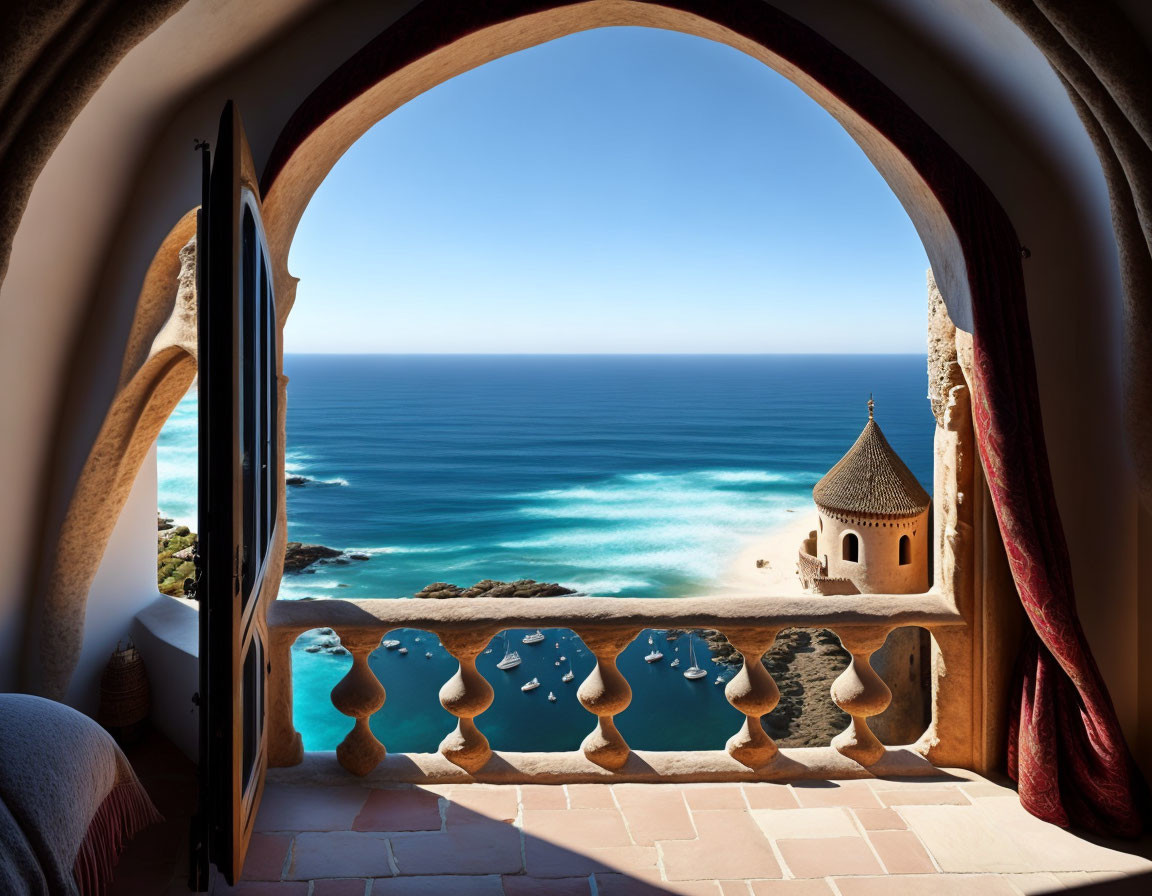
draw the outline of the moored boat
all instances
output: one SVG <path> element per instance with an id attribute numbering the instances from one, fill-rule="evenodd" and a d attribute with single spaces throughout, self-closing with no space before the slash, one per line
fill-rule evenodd
<path id="1" fill-rule="evenodd" d="M 540 686 L 539 679 L 535 677 L 520 687 L 523 692 L 532 691 Z"/>
<path id="2" fill-rule="evenodd" d="M 509 649 L 507 632 L 505 632 L 505 654 L 501 660 L 497 663 L 497 668 L 501 670 L 507 671 L 520 665 L 521 659 L 518 653 Z"/>
<path id="3" fill-rule="evenodd" d="M 536 644 L 544 641 L 546 636 L 539 630 L 535 631 L 537 632 L 526 635 L 522 638 L 522 643 L 527 645 Z"/>
<path id="4" fill-rule="evenodd" d="M 682 673 L 686 679 L 693 680 L 698 680 L 707 676 L 707 672 L 703 669 L 697 666 L 694 651 L 694 642 L 692 634 L 689 632 L 689 641 L 691 666 Z"/>

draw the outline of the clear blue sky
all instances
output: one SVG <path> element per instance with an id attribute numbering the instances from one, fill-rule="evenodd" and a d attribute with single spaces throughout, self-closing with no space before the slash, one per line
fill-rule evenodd
<path id="1" fill-rule="evenodd" d="M 385 118 L 350 149 L 316 193 L 298 228 L 288 267 L 301 281 L 286 333 L 287 352 L 924 352 L 926 255 L 904 210 L 859 148 L 833 119 L 786 79 L 736 50 L 696 37 L 648 29 L 614 28 L 577 34 L 490 63 L 436 87 Z"/>

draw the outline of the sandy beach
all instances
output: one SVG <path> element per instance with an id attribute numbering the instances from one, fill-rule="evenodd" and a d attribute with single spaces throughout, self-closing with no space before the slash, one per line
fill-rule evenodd
<path id="1" fill-rule="evenodd" d="M 797 555 L 802 542 L 816 526 L 816 508 L 810 504 L 805 507 L 797 507 L 779 526 L 769 530 L 743 547 L 717 585 L 717 593 L 765 596 L 796 595 L 804 593 L 797 574 Z M 766 561 L 761 568 L 756 567 L 759 560 Z"/>
<path id="2" fill-rule="evenodd" d="M 782 747 L 824 746 L 847 724 L 848 718 L 830 699 L 829 690 L 833 681 L 847 665 L 848 658 L 834 633 L 820 629 L 788 629 L 780 633 L 764 661 L 781 692 L 781 699 L 775 711 L 764 719 L 766 729 Z M 788 596 L 805 594 L 797 574 L 797 554 L 801 544 L 816 525 L 816 509 L 811 504 L 794 509 L 780 525 L 769 530 L 742 548 L 716 589 L 717 593 L 734 596 Z M 762 567 L 756 567 L 759 560 L 765 561 Z"/>

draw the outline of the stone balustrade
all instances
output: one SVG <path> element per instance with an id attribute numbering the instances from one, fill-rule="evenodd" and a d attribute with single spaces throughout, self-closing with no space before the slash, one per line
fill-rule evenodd
<path id="1" fill-rule="evenodd" d="M 868 719 L 884 711 L 892 694 L 871 666 L 870 658 L 892 629 L 916 625 L 935 632 L 964 626 L 963 619 L 942 595 L 930 593 L 918 595 L 870 595 L 866 597 L 707 597 L 672 599 L 590 598 L 467 599 L 436 601 L 398 600 L 338 600 L 274 601 L 269 609 L 270 665 L 268 735 L 270 766 L 298 765 L 305 757 L 291 717 L 291 645 L 300 634 L 315 628 L 332 627 L 353 657 L 352 667 L 331 693 L 335 707 L 356 721 L 335 755 L 341 767 L 359 776 L 385 766 L 389 777 L 402 780 L 566 780 L 724 780 L 801 777 L 836 778 L 929 772 L 930 742 L 902 748 L 884 747 L 869 728 Z M 725 688 L 726 698 L 745 718 L 722 751 L 660 752 L 631 750 L 613 721 L 631 701 L 631 689 L 615 664 L 618 656 L 644 629 L 714 629 L 724 633 L 746 661 Z M 597 662 L 578 690 L 578 700 L 596 721 L 579 751 L 571 753 L 495 753 L 474 720 L 492 704 L 493 689 L 476 667 L 476 656 L 503 630 L 518 628 L 561 628 L 575 631 Z M 367 722 L 384 704 L 385 692 L 366 660 L 387 633 L 402 628 L 425 630 L 436 635 L 460 667 L 440 691 L 441 705 L 459 721 L 435 753 L 389 757 Z M 761 659 L 782 628 L 829 628 L 839 636 L 852 661 L 832 686 L 831 697 L 852 720 L 827 748 L 781 750 L 764 729 L 762 719 L 778 704 L 779 690 Z"/>

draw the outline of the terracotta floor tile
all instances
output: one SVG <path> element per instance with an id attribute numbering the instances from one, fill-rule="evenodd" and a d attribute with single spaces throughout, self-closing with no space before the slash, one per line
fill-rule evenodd
<path id="1" fill-rule="evenodd" d="M 750 896 L 751 892 L 748 882 L 741 880 L 724 880 L 718 881 L 722 896 Z"/>
<path id="2" fill-rule="evenodd" d="M 923 875 L 919 876 L 850 877 L 834 879 L 841 896 L 1001 896 L 1020 896 L 1006 878 L 994 875 Z"/>
<path id="3" fill-rule="evenodd" d="M 353 822 L 368 798 L 370 791 L 358 785 L 325 787 L 291 787 L 268 784 L 264 792 L 255 826 L 256 832 L 339 831 L 350 830 Z"/>
<path id="4" fill-rule="evenodd" d="M 712 787 L 685 787 L 684 795 L 691 810 L 729 809 L 746 809 L 742 791 L 738 785 Z"/>
<path id="5" fill-rule="evenodd" d="M 649 877 L 614 874 L 596 874 L 597 893 L 601 896 L 673 896 L 720 896 L 720 891 L 717 881 L 662 881 L 657 874 Z"/>
<path id="6" fill-rule="evenodd" d="M 567 786 L 568 796 L 570 807 L 574 809 L 581 808 L 615 808 L 616 804 L 613 798 L 611 786 L 606 784 L 576 784 Z"/>
<path id="7" fill-rule="evenodd" d="M 485 875 L 516 874 L 522 870 L 521 849 L 521 833 L 517 828 L 500 821 L 489 820 L 457 825 L 448 829 L 443 833 L 418 833 L 393 835 L 390 840 L 397 868 L 401 875 L 429 875 L 434 874 Z"/>
<path id="8" fill-rule="evenodd" d="M 816 879 L 805 879 L 807 880 L 751 881 L 750 884 L 753 896 L 833 896 L 833 891 L 827 881 Z"/>
<path id="9" fill-rule="evenodd" d="M 504 896 L 500 877 L 488 875 L 482 876 L 437 876 L 405 877 L 373 880 L 371 891 L 372 896 Z"/>
<path id="10" fill-rule="evenodd" d="M 970 805 L 970 800 L 958 787 L 948 789 L 915 789 L 884 791 L 877 791 L 877 795 L 883 801 L 885 806 L 926 805 Z"/>
<path id="11" fill-rule="evenodd" d="M 598 872 L 611 872 L 630 873 L 656 870 L 657 854 L 655 847 L 627 846 L 599 848 L 573 849 L 533 837 L 526 837 L 524 849 L 526 872 L 529 876 L 550 878 L 586 876 Z"/>
<path id="12" fill-rule="evenodd" d="M 774 839 L 788 838 L 793 839 L 824 837 L 835 837 L 858 836 L 860 832 L 845 808 L 819 808 L 815 809 L 776 810 L 753 810 L 750 815 L 767 837 Z"/>
<path id="13" fill-rule="evenodd" d="M 791 789 L 787 785 L 766 783 L 743 784 L 743 790 L 751 809 L 791 809 L 798 808 L 799 804 Z"/>
<path id="14" fill-rule="evenodd" d="M 242 879 L 247 880 L 280 880 L 292 838 L 291 834 L 267 834 L 253 833 L 244 864 Z"/>
<path id="15" fill-rule="evenodd" d="M 442 825 L 438 794 L 417 788 L 372 790 L 363 807 L 353 822 L 353 830 L 360 831 L 391 832 L 438 831 Z"/>
<path id="16" fill-rule="evenodd" d="M 526 838 L 534 838 L 577 851 L 607 847 L 630 846 L 632 843 L 619 810 L 614 807 L 609 809 L 524 810 L 522 828 Z"/>
<path id="17" fill-rule="evenodd" d="M 660 842 L 661 852 L 665 874 L 669 880 L 683 880 L 759 878 L 783 877 L 766 836 L 745 812 L 734 810 L 707 810 L 692 813 L 700 837 L 696 841 L 673 840 Z M 761 810 L 769 813 L 776 810 Z"/>
<path id="18" fill-rule="evenodd" d="M 1040 896 L 1040 894 L 1060 893 L 1065 891 L 1065 885 L 1055 874 L 1049 873 L 1013 874 L 1008 881 L 1024 896 Z"/>
<path id="19" fill-rule="evenodd" d="M 928 854 L 914 833 L 907 831 L 894 830 L 890 831 L 874 831 L 869 833 L 868 837 L 885 868 L 891 874 L 914 874 L 935 873 L 937 870 Z"/>
<path id="20" fill-rule="evenodd" d="M 364 879 L 322 879 L 313 881 L 312 896 L 364 896 L 368 889 L 369 880 Z"/>
<path id="21" fill-rule="evenodd" d="M 520 789 L 522 806 L 526 809 L 563 809 L 568 808 L 568 802 L 563 786 L 557 785 L 522 785 Z"/>
<path id="22" fill-rule="evenodd" d="M 834 782 L 816 781 L 814 782 L 799 782 L 792 785 L 792 790 L 801 806 L 807 808 L 836 807 L 867 808 L 881 808 L 882 804 L 866 781 L 844 781 Z"/>
<path id="23" fill-rule="evenodd" d="M 834 875 L 857 875 L 882 874 L 883 870 L 865 840 L 859 837 L 821 838 L 794 840 L 779 840 L 775 843 L 785 863 L 795 878 L 821 878 Z"/>
<path id="24" fill-rule="evenodd" d="M 382 877 L 391 875 L 387 839 L 377 833 L 345 832 L 304 832 L 295 837 L 287 878 L 294 880 L 308 880 L 321 878 Z"/>
<path id="25" fill-rule="evenodd" d="M 634 842 L 639 845 L 652 845 L 658 840 L 672 840 L 695 839 L 696 831 L 682 797 L 678 791 L 666 789 L 653 789 L 644 797 L 631 788 L 615 788 L 626 824 Z"/>
<path id="26" fill-rule="evenodd" d="M 504 896 L 590 896 L 591 891 L 588 877 L 558 878 L 538 878 L 527 876 L 504 876 L 503 881 Z"/>
<path id="27" fill-rule="evenodd" d="M 903 830 L 907 827 L 904 821 L 896 811 L 888 808 L 878 809 L 859 808 L 852 811 L 860 822 L 862 827 L 867 831 L 882 830 Z"/>
<path id="28" fill-rule="evenodd" d="M 308 896 L 309 886 L 307 881 L 297 882 L 293 881 L 287 882 L 241 881 L 234 887 L 230 887 L 221 879 L 219 883 L 213 885 L 212 896 Z"/>
<path id="29" fill-rule="evenodd" d="M 475 821 L 485 819 L 506 822 L 514 821 L 519 811 L 517 788 L 513 785 L 484 786 L 480 785 L 459 785 L 451 789 L 448 797 L 449 801 L 446 814 L 446 823 L 450 826 L 457 823 Z"/>

